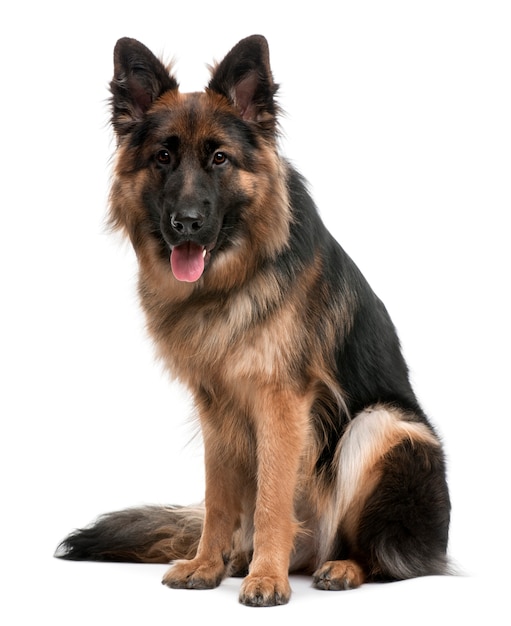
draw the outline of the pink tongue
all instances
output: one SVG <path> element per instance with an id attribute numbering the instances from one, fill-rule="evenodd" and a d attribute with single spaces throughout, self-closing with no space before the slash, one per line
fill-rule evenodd
<path id="1" fill-rule="evenodd" d="M 197 281 L 201 276 L 204 270 L 204 262 L 203 247 L 193 243 L 189 242 L 177 246 L 172 249 L 171 256 L 171 267 L 175 278 L 180 281 L 191 282 Z"/>

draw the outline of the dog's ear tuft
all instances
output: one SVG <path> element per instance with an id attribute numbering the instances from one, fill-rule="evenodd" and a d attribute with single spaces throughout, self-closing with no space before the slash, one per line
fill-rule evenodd
<path id="1" fill-rule="evenodd" d="M 255 121 L 272 131 L 275 127 L 275 121 L 278 110 L 274 97 L 279 86 L 274 82 L 270 66 L 268 45 L 266 39 L 258 34 L 241 40 L 212 71 L 212 75 L 208 88 L 228 98 L 238 111 L 242 118 L 248 121 Z"/>
<path id="2" fill-rule="evenodd" d="M 114 76 L 110 84 L 110 88 L 112 95 L 112 123 L 117 134 L 122 135 L 129 133 L 135 122 L 140 121 L 153 102 L 166 91 L 178 88 L 178 84 L 160 60 L 156 58 L 148 48 L 136 40 L 129 38 L 122 38 L 117 43 L 114 50 Z"/>

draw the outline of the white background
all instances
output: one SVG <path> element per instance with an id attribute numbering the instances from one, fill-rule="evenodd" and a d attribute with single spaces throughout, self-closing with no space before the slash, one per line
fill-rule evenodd
<path id="1" fill-rule="evenodd" d="M 506 591 L 509 587 L 509 392 L 511 91 L 511 24 L 507 1 L 271 2 L 124 2 L 97 3 L 5 2 L 0 10 L 1 82 L 0 344 L 1 374 L 1 610 L 9 614 L 3 624 L 171 624 L 184 612 L 187 623 L 218 616 L 224 623 L 331 618 L 345 623 L 447 623 L 468 619 L 494 625 L 511 623 Z M 450 553 L 465 576 L 366 586 L 357 591 L 330 593 L 313 590 L 307 578 L 292 577 L 293 599 L 288 606 L 258 611 L 236 603 L 240 580 L 230 579 L 215 591 L 171 591 L 158 584 L 166 566 L 69 563 L 51 558 L 56 545 L 72 528 L 85 525 L 101 512 L 144 503 L 192 503 L 202 499 L 203 482 L 201 446 L 186 394 L 155 365 L 135 295 L 136 266 L 130 249 L 104 230 L 112 139 L 108 125 L 107 86 L 112 74 L 112 48 L 120 36 L 135 36 L 167 60 L 173 57 L 183 90 L 200 90 L 208 81 L 207 63 L 220 58 L 242 37 L 255 33 L 267 35 L 283 109 L 284 151 L 307 178 L 325 221 L 385 302 L 399 330 L 417 392 L 446 443 L 453 508 Z"/>

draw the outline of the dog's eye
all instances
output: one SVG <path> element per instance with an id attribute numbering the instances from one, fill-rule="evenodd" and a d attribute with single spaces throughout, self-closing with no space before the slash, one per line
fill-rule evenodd
<path id="1" fill-rule="evenodd" d="M 161 149 L 163 150 L 158 151 L 156 155 L 156 158 L 157 162 L 163 165 L 167 165 L 170 164 L 171 160 L 170 152 L 165 149 Z"/>
<path id="2" fill-rule="evenodd" d="M 227 161 L 227 157 L 224 153 L 219 151 L 214 154 L 213 159 L 213 164 L 217 165 L 221 165 Z"/>

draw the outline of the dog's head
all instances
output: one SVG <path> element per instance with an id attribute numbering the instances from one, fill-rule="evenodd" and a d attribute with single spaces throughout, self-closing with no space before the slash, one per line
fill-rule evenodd
<path id="1" fill-rule="evenodd" d="M 253 36 L 239 42 L 212 71 L 211 81 L 203 92 L 181 93 L 174 75 L 147 48 L 136 40 L 125 38 L 118 41 L 114 53 L 114 77 L 111 83 L 112 103 L 112 122 L 118 141 L 115 174 L 111 197 L 112 224 L 125 228 L 138 252 L 151 249 L 161 262 L 169 263 L 175 280 L 188 282 L 199 282 L 207 267 L 212 276 L 234 270 L 244 264 L 248 268 L 256 259 L 275 254 L 286 242 L 289 226 L 285 185 L 282 181 L 282 165 L 276 150 L 276 86 L 271 73 L 267 42 L 262 36 Z"/>

